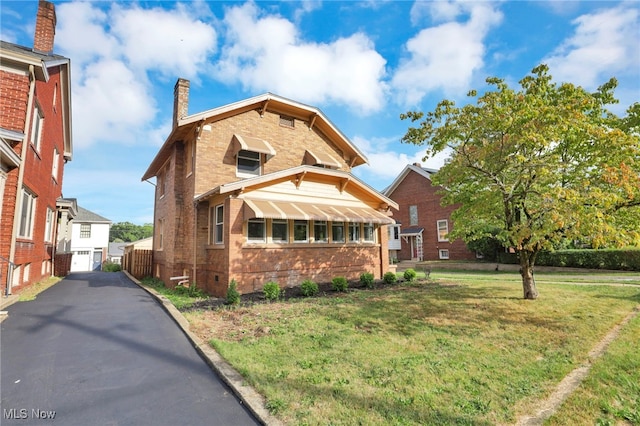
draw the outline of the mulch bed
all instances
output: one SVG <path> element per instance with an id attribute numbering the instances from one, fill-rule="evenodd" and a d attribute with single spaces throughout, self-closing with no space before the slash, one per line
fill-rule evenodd
<path id="1" fill-rule="evenodd" d="M 226 305 L 224 298 L 211 298 L 195 302 L 191 306 L 181 309 L 184 312 L 199 310 L 213 310 L 222 307 Z M 404 283 L 404 279 L 399 278 L 397 282 L 393 284 L 387 284 L 381 280 L 376 280 L 372 288 L 368 288 L 358 280 L 349 281 L 347 292 L 356 290 L 369 291 L 399 285 Z M 259 303 L 265 303 L 269 302 L 265 297 L 263 291 L 241 295 L 240 306 L 249 306 Z M 334 290 L 330 281 L 323 283 L 318 283 L 318 293 L 315 297 L 333 297 L 345 293 Z M 299 285 L 294 287 L 288 287 L 280 289 L 285 293 L 279 300 L 299 299 L 305 298 Z M 426 282 L 429 280 L 417 278 L 414 283 Z"/>

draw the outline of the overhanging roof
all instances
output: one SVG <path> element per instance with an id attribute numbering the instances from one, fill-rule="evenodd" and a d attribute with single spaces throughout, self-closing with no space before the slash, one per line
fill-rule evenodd
<path id="1" fill-rule="evenodd" d="M 352 167 L 368 163 L 366 156 L 338 129 L 320 109 L 297 102 L 271 93 L 266 93 L 261 95 L 181 118 L 166 140 L 142 177 L 142 181 L 155 177 L 170 155 L 171 148 L 174 143 L 196 133 L 199 126 L 218 121 L 252 110 L 259 110 L 262 115 L 266 110 L 290 116 L 305 122 L 310 129 L 316 129 L 341 148 Z"/>

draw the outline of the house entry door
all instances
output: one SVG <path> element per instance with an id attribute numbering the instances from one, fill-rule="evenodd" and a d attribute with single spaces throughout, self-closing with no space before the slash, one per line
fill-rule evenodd
<path id="1" fill-rule="evenodd" d="M 102 251 L 94 251 L 93 256 L 93 265 L 92 270 L 97 271 L 101 270 L 102 260 Z"/>

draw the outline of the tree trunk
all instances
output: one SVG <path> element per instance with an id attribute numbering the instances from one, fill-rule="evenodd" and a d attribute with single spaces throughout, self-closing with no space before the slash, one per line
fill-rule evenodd
<path id="1" fill-rule="evenodd" d="M 534 253 L 523 251 L 519 253 L 520 267 L 520 273 L 522 277 L 524 299 L 533 300 L 538 299 L 538 292 L 535 281 L 533 267 L 535 257 Z"/>

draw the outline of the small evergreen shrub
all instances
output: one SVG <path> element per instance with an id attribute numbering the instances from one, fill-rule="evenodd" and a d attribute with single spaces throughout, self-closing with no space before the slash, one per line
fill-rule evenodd
<path id="1" fill-rule="evenodd" d="M 345 277 L 339 276 L 332 279 L 332 289 L 336 291 L 345 292 L 348 287 L 348 282 Z"/>
<path id="2" fill-rule="evenodd" d="M 397 277 L 395 273 L 390 271 L 386 273 L 385 273 L 383 277 L 383 281 L 388 284 L 393 284 L 397 282 Z"/>
<path id="3" fill-rule="evenodd" d="M 281 290 L 278 283 L 273 281 L 269 281 L 264 285 L 263 290 L 264 295 L 267 300 L 276 300 L 280 297 L 281 293 Z"/>
<path id="4" fill-rule="evenodd" d="M 229 305 L 236 305 L 240 303 L 240 297 L 241 295 L 237 289 L 237 284 L 235 280 L 236 279 L 232 279 L 227 290 L 226 297 L 226 304 Z"/>
<path id="5" fill-rule="evenodd" d="M 102 266 L 102 270 L 105 272 L 118 272 L 122 270 L 121 265 L 110 261 L 105 261 Z"/>
<path id="6" fill-rule="evenodd" d="M 319 291 L 318 284 L 311 280 L 304 280 L 301 284 L 301 291 L 304 297 L 311 297 L 316 295 Z"/>
<path id="7" fill-rule="evenodd" d="M 411 282 L 415 279 L 417 275 L 416 271 L 411 268 L 405 270 L 403 275 L 404 279 L 410 282 Z"/>
<path id="8" fill-rule="evenodd" d="M 360 275 L 360 283 L 364 285 L 364 286 L 368 288 L 372 288 L 374 284 L 374 274 L 369 272 L 365 272 Z"/>

